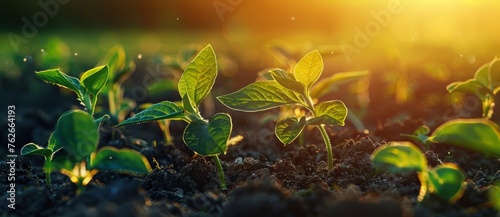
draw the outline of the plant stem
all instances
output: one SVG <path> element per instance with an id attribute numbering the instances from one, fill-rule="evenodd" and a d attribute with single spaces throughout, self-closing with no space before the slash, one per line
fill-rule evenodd
<path id="1" fill-rule="evenodd" d="M 118 119 L 118 118 L 116 112 L 116 107 L 115 100 L 114 89 L 111 87 L 109 87 L 108 96 L 108 101 L 109 111 L 110 113 L 113 117 Z M 118 121 L 120 120 L 116 120 Z"/>
<path id="2" fill-rule="evenodd" d="M 331 142 L 329 138 L 326 130 L 324 125 L 323 124 L 319 124 L 318 127 L 320 131 L 322 137 L 325 143 L 326 149 L 327 149 L 328 161 L 328 168 L 329 170 L 333 169 L 333 155 Z M 309 96 L 306 101 L 307 101 L 308 108 L 312 113 L 314 118 L 315 117 L 317 116 L 314 106 L 313 101 Z"/>
<path id="3" fill-rule="evenodd" d="M 328 157 L 328 168 L 329 170 L 333 169 L 333 155 L 331 142 L 329 138 L 326 130 L 324 126 L 325 125 L 318 125 L 320 132 L 325 143 L 326 148 Z"/>
<path id="4" fill-rule="evenodd" d="M 225 181 L 225 178 L 221 162 L 217 154 L 216 156 L 215 154 L 214 158 L 214 162 L 215 160 L 216 166 L 218 171 L 217 171 L 220 184 L 221 190 L 225 190 L 227 189 Z"/>
<path id="5" fill-rule="evenodd" d="M 46 172 L 46 183 L 47 187 L 50 187 L 51 185 L 51 180 L 50 173 L 51 173 L 50 169 L 47 169 Z"/>

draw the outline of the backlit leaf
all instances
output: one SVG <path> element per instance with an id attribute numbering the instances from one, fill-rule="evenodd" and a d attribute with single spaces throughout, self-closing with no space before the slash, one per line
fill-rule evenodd
<path id="1" fill-rule="evenodd" d="M 309 120 L 307 124 L 311 125 L 315 125 L 324 124 L 332 126 L 337 125 L 344 126 L 348 111 L 345 105 L 342 101 L 336 100 L 328 101 L 319 103 L 315 108 L 316 113 L 316 117 Z"/>
<path id="2" fill-rule="evenodd" d="M 282 120 L 278 122 L 275 128 L 275 133 L 278 138 L 283 144 L 287 145 L 294 141 L 300 134 L 302 131 L 305 125 L 305 116 L 302 116 L 299 120 L 295 117 L 289 117 Z"/>
<path id="3" fill-rule="evenodd" d="M 450 163 L 446 163 L 433 168 L 433 169 L 428 172 L 429 176 L 430 186 L 429 184 L 430 189 L 429 190 L 450 203 L 453 203 L 460 199 L 465 191 L 466 187 L 464 174 L 460 170 L 457 165 Z"/>
<path id="4" fill-rule="evenodd" d="M 320 54 L 317 50 L 315 50 L 305 55 L 295 66 L 294 71 L 294 76 L 296 80 L 304 84 L 307 90 L 317 81 L 321 74 L 323 69 L 323 60 Z"/>
<path id="5" fill-rule="evenodd" d="M 108 79 L 108 67 L 105 65 L 102 66 L 99 66 L 91 69 L 82 74 L 80 82 L 95 96 L 99 95 L 98 94 L 102 89 L 105 85 Z"/>
<path id="6" fill-rule="evenodd" d="M 319 98 L 324 95 L 335 90 L 336 90 L 337 86 L 346 83 L 357 80 L 358 79 L 364 76 L 368 75 L 369 71 L 365 70 L 363 71 L 341 72 L 335 74 L 327 78 L 323 79 L 319 81 L 311 88 L 311 92 L 310 93 L 311 97 L 316 99 Z"/>
<path id="7" fill-rule="evenodd" d="M 48 158 L 52 155 L 53 151 L 50 149 L 39 146 L 37 144 L 33 143 L 29 143 L 22 147 L 20 154 L 21 152 L 21 155 L 40 155 L 45 157 Z"/>
<path id="8" fill-rule="evenodd" d="M 150 165 L 147 159 L 142 155 L 136 151 L 129 149 L 117 149 L 113 147 L 104 147 L 99 150 L 92 156 L 91 161 L 90 169 L 109 170 L 116 171 L 135 172 L 133 173 L 148 174 L 152 170 Z"/>
<path id="9" fill-rule="evenodd" d="M 217 97 L 221 103 L 232 109 L 242 111 L 252 112 L 265 110 L 277 107 L 282 105 L 294 103 L 300 103 L 292 91 L 285 89 L 279 84 L 275 81 L 257 81 L 235 92 L 225 95 Z"/>
<path id="10" fill-rule="evenodd" d="M 146 122 L 159 120 L 164 119 L 181 119 L 185 118 L 184 111 L 182 108 L 171 102 L 167 101 L 162 102 L 158 103 L 152 105 L 140 112 L 129 118 L 118 125 L 121 126 L 130 124 Z"/>
<path id="11" fill-rule="evenodd" d="M 383 145 L 377 148 L 372 154 L 372 163 L 375 168 L 385 170 L 393 173 L 412 172 L 410 171 L 422 172 L 427 169 L 427 161 L 423 153 L 413 144 L 409 142 L 392 142 L 389 144 Z"/>
<path id="12" fill-rule="evenodd" d="M 71 90 L 75 92 L 78 96 L 79 97 L 81 97 L 80 86 L 79 80 L 76 78 L 65 74 L 58 69 L 50 69 L 48 70 L 47 70 L 36 72 L 37 77 L 45 81 Z"/>
<path id="13" fill-rule="evenodd" d="M 441 143 L 454 145 L 478 151 L 486 155 L 491 155 L 496 157 L 500 157 L 500 130 L 497 124 L 487 119 L 479 118 L 481 119 L 455 119 L 447 122 L 438 127 L 429 138 L 429 141 L 437 143 Z"/>
<path id="14" fill-rule="evenodd" d="M 183 73 L 179 81 L 178 86 L 180 95 L 183 96 L 187 94 L 192 101 L 192 104 L 196 107 L 198 107 L 200 103 L 208 94 L 212 88 L 214 84 L 215 80 L 217 76 L 217 67 L 216 56 L 210 44 L 201 51 L 187 67 Z"/>

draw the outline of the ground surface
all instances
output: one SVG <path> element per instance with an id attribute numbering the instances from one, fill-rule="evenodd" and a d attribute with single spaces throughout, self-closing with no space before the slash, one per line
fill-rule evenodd
<path id="1" fill-rule="evenodd" d="M 148 175 L 141 176 L 102 171 L 95 176 L 83 194 L 75 196 L 75 188 L 67 177 L 56 172 L 52 173 L 53 187 L 45 188 L 45 175 L 41 169 L 41 159 L 34 157 L 19 157 L 17 163 L 17 194 L 15 211 L 1 211 L 9 216 L 385 216 L 496 216 L 496 211 L 487 205 L 487 186 L 494 183 L 500 163 L 497 159 L 487 158 L 480 154 L 446 145 L 436 145 L 425 153 L 431 166 L 444 162 L 455 162 L 462 168 L 468 179 L 468 186 L 465 195 L 457 203 L 450 205 L 431 195 L 420 204 L 415 200 L 419 190 L 419 182 L 417 176 L 411 173 L 398 175 L 377 171 L 371 166 L 370 155 L 376 147 L 391 139 L 401 139 L 399 133 L 410 133 L 424 122 L 410 119 L 382 123 L 367 134 L 357 131 L 350 126 L 330 128 L 329 132 L 334 148 L 335 167 L 331 170 L 327 170 L 325 147 L 318 132 L 315 128 L 305 131 L 305 145 L 295 144 L 284 146 L 274 137 L 272 123 L 261 124 L 256 127 L 246 123 L 262 118 L 262 114 L 233 113 L 237 121 L 234 133 L 245 137 L 240 143 L 229 147 L 227 154 L 221 156 L 228 186 L 228 191 L 220 191 L 213 161 L 210 157 L 195 156 L 180 140 L 183 124 L 174 122 L 171 129 L 176 143 L 168 146 L 160 142 L 154 148 L 151 141 L 161 140 L 162 135 L 154 123 L 138 125 L 117 129 L 105 124 L 101 130 L 101 145 L 135 148 L 145 155 L 156 169 Z M 42 112 L 19 112 L 25 122 L 34 122 L 35 126 L 26 131 L 26 135 L 42 135 L 50 132 L 50 124 L 55 119 Z M 8 165 L 3 160 L 0 164 L 1 173 L 8 171 Z M 133 143 L 139 137 L 146 142 L 140 146 Z M 6 181 L 2 180 L 2 189 L 6 189 Z M 6 207 L 8 201 L 1 201 L 1 206 Z M 44 126 L 42 116 L 49 122 Z"/>

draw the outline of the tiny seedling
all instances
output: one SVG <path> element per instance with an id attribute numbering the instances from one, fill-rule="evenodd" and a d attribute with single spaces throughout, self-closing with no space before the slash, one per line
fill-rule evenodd
<path id="1" fill-rule="evenodd" d="M 54 170 L 58 170 L 69 177 L 71 181 L 77 185 L 77 193 L 81 193 L 85 187 L 99 170 L 111 170 L 131 172 L 146 174 L 152 170 L 146 158 L 137 152 L 129 149 L 117 149 L 113 147 L 104 147 L 98 150 L 97 149 L 99 141 L 99 133 L 98 129 L 101 121 L 108 116 L 96 120 L 89 114 L 80 110 L 71 110 L 61 115 L 58 121 L 55 130 L 50 137 L 48 146 L 44 148 L 35 144 L 31 143 L 24 146 L 21 151 L 21 155 L 40 155 L 44 156 L 46 160 L 45 165 L 47 184 L 50 185 L 50 172 Z"/>
<path id="2" fill-rule="evenodd" d="M 429 131 L 423 132 L 417 136 L 413 136 L 428 147 L 431 143 L 448 144 L 466 148 L 483 153 L 483 154 L 496 157 L 500 157 L 500 129 L 498 125 L 492 121 L 482 118 L 477 118 L 473 119 L 456 119 L 446 122 L 434 130 L 432 134 L 428 136 Z"/>
<path id="3" fill-rule="evenodd" d="M 124 48 L 120 45 L 117 45 L 111 48 L 98 65 L 107 65 L 109 69 L 108 72 L 109 75 L 108 80 L 102 91 L 100 93 L 107 96 L 109 113 L 113 122 L 118 123 L 124 120 L 126 113 L 130 111 L 135 107 L 135 103 L 132 99 L 124 98 L 124 91 L 122 88 L 122 83 L 127 79 L 128 79 L 135 69 L 135 65 L 133 61 L 128 61 Z"/>
<path id="4" fill-rule="evenodd" d="M 301 133 L 306 125 L 313 125 L 318 127 L 325 143 L 328 155 L 328 168 L 333 169 L 333 156 L 331 143 L 324 125 L 339 125 L 343 126 L 348 112 L 346 107 L 343 102 L 336 100 L 321 102 L 315 105 L 311 92 L 312 87 L 319 78 L 323 70 L 323 61 L 319 52 L 316 50 L 309 53 L 305 56 L 296 64 L 292 75 L 281 69 L 274 69 L 270 70 L 272 79 L 255 82 L 233 93 L 217 97 L 223 104 L 232 109 L 240 111 L 255 112 L 288 105 L 298 105 L 308 110 L 310 114 L 298 117 L 291 116 L 281 120 L 276 124 L 275 133 L 279 140 L 286 145 L 294 141 Z"/>
<path id="5" fill-rule="evenodd" d="M 460 82 L 456 82 L 452 83 L 447 86 L 447 90 L 451 93 L 456 92 L 461 92 L 466 93 L 473 94 L 479 98 L 482 102 L 482 116 L 487 119 L 491 118 L 493 113 L 493 109 L 495 105 L 494 97 L 500 90 L 500 58 L 494 58 L 492 61 L 481 66 L 476 72 L 473 78 L 466 81 Z"/>
<path id="6" fill-rule="evenodd" d="M 203 49 L 185 69 L 178 83 L 178 91 L 182 98 L 181 106 L 169 101 L 165 101 L 154 104 L 121 123 L 118 126 L 166 119 L 186 121 L 188 124 L 183 133 L 183 139 L 188 148 L 200 155 L 209 156 L 213 156 L 218 170 L 218 175 L 221 189 L 226 190 L 225 179 L 223 169 L 218 155 L 226 152 L 228 142 L 232 129 L 232 123 L 231 118 L 228 114 L 222 113 L 217 113 L 208 120 L 205 119 L 201 116 L 199 107 L 204 98 L 209 94 L 215 82 L 217 75 L 217 67 L 216 56 L 210 44 Z"/>
<path id="7" fill-rule="evenodd" d="M 418 147 L 409 142 L 392 142 L 392 143 L 380 146 L 372 153 L 372 161 L 375 168 L 388 171 L 392 173 L 417 172 L 421 185 L 418 197 L 417 196 L 418 201 L 422 201 L 428 192 L 435 193 L 441 198 L 452 204 L 462 197 L 466 186 L 465 181 L 465 177 L 457 165 L 450 163 L 444 163 L 433 168 L 429 168 L 425 157 Z"/>
<path id="8" fill-rule="evenodd" d="M 71 90 L 76 93 L 79 101 L 84 105 L 87 110 L 89 114 L 93 115 L 96 104 L 97 103 L 98 95 L 105 85 L 108 79 L 108 68 L 105 64 L 91 69 L 85 72 L 81 75 L 80 79 L 65 74 L 58 69 L 52 69 L 36 72 L 36 75 L 41 79 L 45 81 Z"/>

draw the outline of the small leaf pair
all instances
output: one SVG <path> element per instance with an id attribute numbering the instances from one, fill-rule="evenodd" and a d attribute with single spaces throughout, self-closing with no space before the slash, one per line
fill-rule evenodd
<path id="1" fill-rule="evenodd" d="M 411 138 L 420 143 L 424 144 L 428 147 L 431 143 L 448 144 L 458 146 L 480 152 L 488 156 L 500 157 L 500 128 L 495 122 L 482 118 L 476 118 L 474 119 L 456 119 L 448 121 L 436 128 L 432 134 L 428 135 L 430 131 L 427 126 L 423 126 L 416 130 L 413 135 L 410 135 L 402 134 Z"/>
<path id="2" fill-rule="evenodd" d="M 465 177 L 457 165 L 450 163 L 446 163 L 429 169 L 427 165 L 427 161 L 423 153 L 413 144 L 409 142 L 392 142 L 392 143 L 380 146 L 373 152 L 372 157 L 373 166 L 378 169 L 385 170 L 394 173 L 417 172 L 421 185 L 419 194 L 417 198 L 419 202 L 422 201 L 428 192 L 435 193 L 441 198 L 451 203 L 453 203 L 460 199 L 465 191 Z"/>
<path id="3" fill-rule="evenodd" d="M 53 170 L 59 170 L 63 173 L 69 176 L 72 181 L 78 186 L 78 192 L 82 191 L 84 186 L 91 180 L 93 175 L 99 170 L 111 170 L 126 171 L 140 173 L 148 173 L 152 169 L 144 156 L 132 150 L 124 149 L 119 150 L 112 147 L 105 147 L 97 150 L 99 139 L 99 133 L 98 129 L 101 121 L 109 116 L 106 116 L 96 120 L 89 114 L 80 110 L 72 110 L 62 114 L 57 123 L 55 131 L 51 134 L 47 148 L 44 148 L 33 143 L 26 144 L 21 150 L 21 155 L 39 155 L 44 156 L 46 161 L 45 166 L 47 183 L 50 187 L 50 172 Z"/>
<path id="4" fill-rule="evenodd" d="M 105 85 L 107 81 L 108 77 L 108 68 L 105 64 L 91 69 L 85 72 L 81 75 L 80 79 L 65 74 L 58 69 L 52 69 L 36 72 L 36 75 L 41 79 L 45 81 L 71 90 L 76 93 L 78 98 L 86 108 L 89 113 L 93 116 L 97 100 L 98 95 Z"/>

